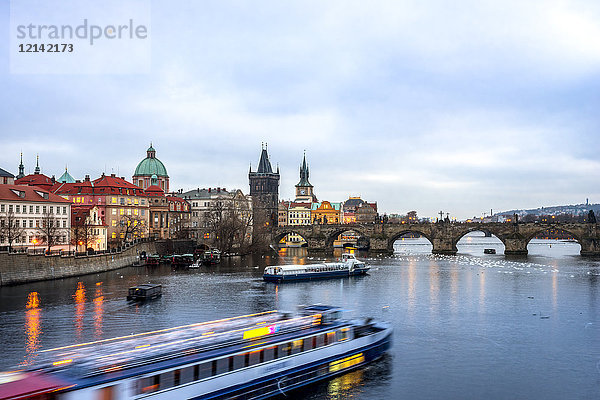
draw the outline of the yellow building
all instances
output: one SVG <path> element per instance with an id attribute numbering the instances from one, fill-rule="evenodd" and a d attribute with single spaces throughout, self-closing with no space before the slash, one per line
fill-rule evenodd
<path id="1" fill-rule="evenodd" d="M 322 201 L 324 202 L 313 203 L 311 211 L 311 219 L 312 223 L 321 224 L 339 224 L 342 219 L 341 216 L 341 203 L 332 203 L 328 201 Z"/>

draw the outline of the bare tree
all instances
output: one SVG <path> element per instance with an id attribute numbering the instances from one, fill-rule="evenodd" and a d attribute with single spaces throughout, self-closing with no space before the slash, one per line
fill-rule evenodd
<path id="1" fill-rule="evenodd" d="M 71 242 L 75 247 L 82 246 L 85 252 L 89 246 L 89 245 L 98 239 L 98 235 L 96 233 L 97 225 L 93 224 L 90 218 L 89 214 L 84 214 L 79 216 L 75 216 L 72 221 Z"/>
<path id="2" fill-rule="evenodd" d="M 8 243 L 9 252 L 12 251 L 12 244 L 16 241 L 23 235 L 25 226 L 20 226 L 20 222 L 13 212 L 12 208 L 8 208 L 10 209 L 0 218 L 0 243 L 6 240 Z"/>
<path id="3" fill-rule="evenodd" d="M 252 223 L 252 212 L 245 197 L 241 196 L 230 199 L 224 199 L 212 202 L 211 206 L 206 219 L 206 224 L 214 246 L 227 253 L 235 251 L 242 253 L 248 250 L 250 242 L 250 234 Z"/>
<path id="4" fill-rule="evenodd" d="M 144 232 L 146 231 L 145 221 L 138 216 L 132 215 L 122 215 L 119 224 L 119 233 L 121 240 L 121 244 L 133 241 L 134 239 L 142 237 Z"/>
<path id="5" fill-rule="evenodd" d="M 42 215 L 40 222 L 40 224 L 37 228 L 38 236 L 43 244 L 45 244 L 47 248 L 47 252 L 50 252 L 51 247 L 61 242 L 61 239 L 66 235 L 66 231 L 60 228 L 59 221 L 55 217 L 53 212 L 45 211 Z"/>

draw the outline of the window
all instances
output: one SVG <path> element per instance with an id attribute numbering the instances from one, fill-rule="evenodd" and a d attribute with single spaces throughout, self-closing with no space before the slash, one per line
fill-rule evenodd
<path id="1" fill-rule="evenodd" d="M 117 215 L 117 210 L 118 209 L 114 208 L 112 210 L 112 215 Z"/>
<path id="2" fill-rule="evenodd" d="M 16 205 L 15 207 L 15 211 L 16 213 L 20 213 L 20 205 Z"/>
<path id="3" fill-rule="evenodd" d="M 13 210 L 13 205 L 12 204 L 8 206 L 8 212 L 12 212 Z"/>
<path id="4" fill-rule="evenodd" d="M 5 212 L 5 204 L 1 204 L 3 205 L 0 205 L 0 212 Z"/>
<path id="5" fill-rule="evenodd" d="M 42 213 L 44 213 L 44 215 L 47 211 L 47 207 L 46 206 L 42 206 Z"/>
<path id="6" fill-rule="evenodd" d="M 284 357 L 290 355 L 292 346 L 291 343 L 286 343 L 284 344 L 280 344 L 278 348 L 278 351 L 279 357 Z"/>
<path id="7" fill-rule="evenodd" d="M 278 358 L 278 350 L 277 346 L 272 346 L 274 347 L 265 348 L 263 351 L 264 356 L 263 357 L 263 361 L 266 362 L 271 361 Z"/>
<path id="8" fill-rule="evenodd" d="M 251 366 L 258 364 L 262 362 L 263 354 L 263 350 L 258 350 L 256 351 L 249 352 L 248 365 Z"/>
<path id="9" fill-rule="evenodd" d="M 239 354 L 234 356 L 233 359 L 233 368 L 231 369 L 235 370 L 243 368 L 248 365 L 246 359 L 248 355 L 247 353 L 244 354 Z"/>
<path id="10" fill-rule="evenodd" d="M 34 206 L 30 206 L 29 209 L 29 213 L 33 213 Z"/>
<path id="11" fill-rule="evenodd" d="M 63 206 L 62 210 L 63 208 L 63 214 L 65 214 L 66 216 L 67 211 L 67 207 L 65 206 Z"/>
<path id="12" fill-rule="evenodd" d="M 303 347 L 303 339 L 298 339 L 300 340 L 294 340 L 292 343 L 292 354 L 296 354 L 302 351 Z"/>
<path id="13" fill-rule="evenodd" d="M 227 358 L 223 358 L 216 360 L 216 370 L 215 375 L 223 374 L 224 373 L 230 371 L 229 366 L 230 362 L 229 358 L 233 358 L 231 357 Z"/>

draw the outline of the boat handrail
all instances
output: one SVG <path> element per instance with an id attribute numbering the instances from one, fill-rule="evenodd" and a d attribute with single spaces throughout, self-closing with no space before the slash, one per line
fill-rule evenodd
<path id="1" fill-rule="evenodd" d="M 108 344 L 100 344 L 100 346 L 112 346 L 111 353 L 98 356 L 98 343 L 94 342 L 76 352 L 60 354 L 60 359 L 69 360 L 68 366 L 74 365 L 88 371 L 84 376 L 91 376 L 106 373 L 108 369 L 115 368 L 115 364 L 120 364 L 118 369 L 126 369 L 150 363 L 178 357 L 188 354 L 230 346 L 236 343 L 242 343 L 249 339 L 238 339 L 243 332 L 259 328 L 277 325 L 277 331 L 269 334 L 275 336 L 281 334 L 314 326 L 317 316 L 320 324 L 320 314 L 316 314 L 288 319 L 286 315 L 278 312 L 274 319 L 262 323 L 241 325 L 233 329 L 223 330 L 219 332 L 205 330 L 192 337 L 181 337 L 173 338 L 167 337 L 177 332 L 170 328 L 169 332 L 146 337 L 152 339 L 151 343 L 159 343 L 159 345 L 136 342 L 136 339 L 130 340 L 126 336 L 123 340 Z M 154 350 L 156 354 L 132 360 L 132 356 L 138 356 L 149 350 Z M 61 361 L 52 363 L 48 361 L 39 368 L 55 366 L 62 366 Z M 44 351 L 50 355 L 54 351 L 62 350 L 66 348 L 58 348 Z M 66 346 L 72 350 L 77 349 L 70 346 Z M 181 332 L 186 332 L 190 329 L 186 329 Z"/>

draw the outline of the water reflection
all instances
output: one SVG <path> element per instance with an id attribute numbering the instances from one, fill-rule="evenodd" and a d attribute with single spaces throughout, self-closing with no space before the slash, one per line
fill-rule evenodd
<path id="1" fill-rule="evenodd" d="M 349 391 L 359 386 L 363 383 L 363 378 L 364 370 L 360 369 L 355 371 L 345 374 L 330 381 L 327 390 L 328 398 L 332 399 L 345 398 L 350 394 Z"/>
<path id="2" fill-rule="evenodd" d="M 73 297 L 75 301 L 75 330 L 77 338 L 81 340 L 83 329 L 83 322 L 85 314 L 85 303 L 86 299 L 85 294 L 85 287 L 82 281 L 77 283 L 77 288 Z"/>
<path id="3" fill-rule="evenodd" d="M 40 320 L 41 310 L 39 307 L 39 298 L 37 292 L 32 292 L 28 294 L 26 306 L 25 322 L 26 340 L 26 354 L 24 364 L 29 365 L 33 362 L 37 354 L 37 351 L 40 346 L 40 337 L 41 331 Z"/>
<path id="4" fill-rule="evenodd" d="M 96 339 L 101 338 L 102 334 L 102 325 L 104 306 L 104 298 L 103 293 L 102 282 L 96 282 L 96 290 L 94 300 L 93 299 L 94 305 L 94 330 Z"/>

